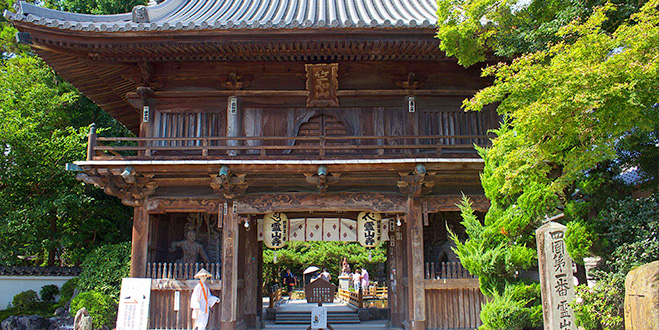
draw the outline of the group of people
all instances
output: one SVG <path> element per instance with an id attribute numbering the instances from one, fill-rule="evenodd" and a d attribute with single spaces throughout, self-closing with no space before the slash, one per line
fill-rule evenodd
<path id="1" fill-rule="evenodd" d="M 360 289 L 364 289 L 369 287 L 369 274 L 366 268 L 358 266 L 355 269 L 354 274 L 351 270 L 350 266 L 347 261 L 346 257 L 343 258 L 342 266 L 341 275 L 346 276 L 351 276 L 352 281 L 351 281 L 355 291 L 359 291 Z"/>

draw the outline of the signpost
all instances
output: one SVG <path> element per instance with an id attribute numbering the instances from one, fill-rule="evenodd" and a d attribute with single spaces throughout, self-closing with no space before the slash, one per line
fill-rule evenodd
<path id="1" fill-rule="evenodd" d="M 322 306 L 322 303 L 333 303 L 336 291 L 336 286 L 323 279 L 318 278 L 305 287 L 305 296 L 308 303 L 318 303 L 318 307 L 312 308 L 311 319 L 311 325 L 305 330 L 318 329 L 323 329 L 327 328 L 331 330 L 335 330 L 327 321 L 327 308 Z"/>
<path id="2" fill-rule="evenodd" d="M 117 330 L 147 330 L 148 324 L 149 309 L 151 289 L 151 279 L 147 278 L 123 278 L 122 282 L 117 321 Z"/>

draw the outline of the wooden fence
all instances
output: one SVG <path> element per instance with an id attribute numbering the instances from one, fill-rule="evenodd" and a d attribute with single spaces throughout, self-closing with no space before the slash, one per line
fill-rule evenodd
<path id="1" fill-rule="evenodd" d="M 372 286 L 365 290 L 357 292 L 343 289 L 339 288 L 337 294 L 338 299 L 342 300 L 349 304 L 358 308 L 364 308 L 364 303 L 363 305 L 364 300 L 373 299 L 381 299 L 385 300 L 388 299 L 388 287 L 380 287 Z"/>
<path id="2" fill-rule="evenodd" d="M 468 273 L 460 263 L 454 262 L 444 262 L 440 263 L 426 263 L 426 279 L 424 280 L 426 312 L 426 329 L 440 329 L 444 330 L 463 329 L 476 329 L 481 325 L 480 314 L 482 305 L 485 301 L 484 295 L 480 292 L 478 279 Z"/>
<path id="3" fill-rule="evenodd" d="M 149 329 L 167 330 L 172 329 L 193 329 L 190 304 L 192 292 L 198 281 L 192 278 L 202 268 L 208 270 L 214 277 L 207 282 L 212 294 L 221 297 L 220 264 L 216 263 L 208 264 L 197 263 L 193 264 L 149 263 L 147 266 L 146 277 L 152 278 L 149 318 Z M 208 329 L 220 329 L 221 309 L 217 304 L 211 311 L 209 318 Z"/>

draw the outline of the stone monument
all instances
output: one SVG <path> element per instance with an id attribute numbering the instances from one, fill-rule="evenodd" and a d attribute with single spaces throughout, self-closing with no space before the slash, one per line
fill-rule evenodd
<path id="1" fill-rule="evenodd" d="M 566 226 L 550 221 L 536 230 L 536 236 L 541 287 L 544 326 L 545 330 L 577 330 L 575 322 L 573 309 L 569 306 L 574 300 L 574 278 L 571 258 L 567 252 L 564 240 Z"/>
<path id="2" fill-rule="evenodd" d="M 624 304 L 625 314 L 625 329 L 630 330 L 655 329 L 659 329 L 659 260 L 654 262 L 644 265 L 629 272 L 625 280 L 625 300 Z"/>

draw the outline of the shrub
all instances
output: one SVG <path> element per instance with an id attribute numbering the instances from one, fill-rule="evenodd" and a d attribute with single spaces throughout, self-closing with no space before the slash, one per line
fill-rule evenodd
<path id="1" fill-rule="evenodd" d="M 129 276 L 131 246 L 129 242 L 107 245 L 98 248 L 89 254 L 85 259 L 82 265 L 83 270 L 78 278 L 78 287 L 81 292 L 92 291 L 97 291 L 118 300 L 122 278 Z"/>
<path id="2" fill-rule="evenodd" d="M 13 307 L 22 312 L 30 311 L 37 308 L 38 302 L 38 297 L 36 292 L 32 290 L 28 290 L 17 294 L 13 297 L 12 304 Z"/>
<path id="3" fill-rule="evenodd" d="M 75 297 L 73 299 L 71 303 L 70 314 L 73 317 L 81 308 L 85 307 L 89 313 L 93 320 L 93 328 L 99 328 L 104 325 L 112 328 L 116 322 L 117 312 L 117 306 L 114 299 L 103 293 L 96 291 L 88 291 L 79 294 Z"/>
<path id="4" fill-rule="evenodd" d="M 575 317 L 577 324 L 587 330 L 624 330 L 624 322 L 623 318 L 624 308 L 624 277 L 618 274 L 606 274 L 604 278 L 600 278 L 593 288 L 584 285 L 576 287 L 576 302 L 572 304 L 575 312 Z"/>
<path id="5" fill-rule="evenodd" d="M 61 293 L 60 300 L 60 305 L 64 306 L 65 305 L 70 301 L 73 296 L 76 286 L 77 288 L 78 278 L 76 277 L 70 279 L 62 285 L 60 292 Z"/>
<path id="6" fill-rule="evenodd" d="M 42 286 L 40 293 L 41 300 L 45 302 L 54 302 L 55 298 L 56 295 L 60 292 L 59 288 L 55 285 L 51 284 L 47 285 Z"/>

